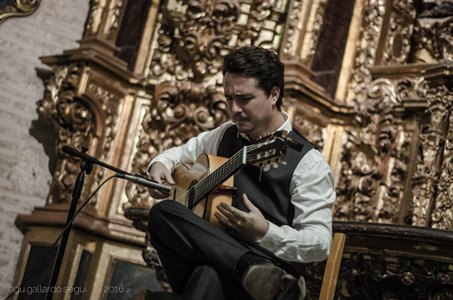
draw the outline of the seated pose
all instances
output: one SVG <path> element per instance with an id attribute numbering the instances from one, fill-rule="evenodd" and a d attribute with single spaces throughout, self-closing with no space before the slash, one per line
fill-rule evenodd
<path id="1" fill-rule="evenodd" d="M 155 200 L 149 214 L 150 239 L 159 256 L 173 291 L 187 299 L 286 299 L 304 299 L 305 287 L 299 268 L 302 263 L 326 260 L 332 240 L 332 222 L 331 211 L 335 198 L 334 181 L 331 169 L 319 151 L 303 137 L 293 129 L 287 114 L 281 110 L 284 87 L 284 65 L 275 53 L 260 47 L 244 47 L 235 50 L 225 56 L 223 67 L 224 80 L 223 85 L 230 121 L 190 139 L 186 144 L 166 150 L 151 161 L 149 168 L 149 178 L 161 183 L 175 184 L 177 164 L 194 164 L 200 170 L 200 155 L 206 160 L 218 157 L 225 157 L 225 163 L 208 175 L 200 176 L 183 196 L 189 203 L 185 205 L 180 201 L 171 201 L 176 197 L 154 190 L 149 191 Z M 195 213 L 200 199 L 213 199 L 212 209 L 206 204 L 200 213 Z M 216 197 L 206 195 L 213 190 L 212 184 L 222 187 L 210 194 L 233 201 L 216 201 Z M 230 188 L 221 182 L 233 174 L 234 182 Z M 280 163 L 265 158 L 280 155 Z M 206 218 L 209 213 L 212 219 Z"/>

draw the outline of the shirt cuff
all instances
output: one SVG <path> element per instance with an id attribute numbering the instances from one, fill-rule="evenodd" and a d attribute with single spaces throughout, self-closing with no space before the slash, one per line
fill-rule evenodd
<path id="1" fill-rule="evenodd" d="M 150 162 L 148 166 L 147 171 L 149 173 L 151 167 L 154 163 L 159 162 L 161 163 L 172 173 L 175 167 L 174 163 L 170 160 L 160 157 L 156 157 Z"/>
<path id="2" fill-rule="evenodd" d="M 258 244 L 268 250 L 272 251 L 278 249 L 280 246 L 281 234 L 282 228 L 276 225 L 269 221 L 268 222 L 269 226 L 268 230 L 264 236 L 264 237 L 259 240 L 257 240 Z"/>

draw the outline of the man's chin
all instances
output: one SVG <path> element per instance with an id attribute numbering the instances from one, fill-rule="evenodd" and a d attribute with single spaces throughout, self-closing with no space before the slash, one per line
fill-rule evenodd
<path id="1" fill-rule="evenodd" d="M 240 122 L 236 122 L 235 124 L 239 132 L 246 134 L 248 134 L 251 130 L 251 128 L 245 124 L 244 124 Z"/>

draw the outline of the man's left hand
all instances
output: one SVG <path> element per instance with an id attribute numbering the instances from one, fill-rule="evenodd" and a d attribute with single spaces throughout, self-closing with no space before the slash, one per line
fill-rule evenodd
<path id="1" fill-rule="evenodd" d="M 220 203 L 217 207 L 220 212 L 216 212 L 215 215 L 221 225 L 227 230 L 242 239 L 255 241 L 262 238 L 266 233 L 269 227 L 269 224 L 260 211 L 248 198 L 246 194 L 243 194 L 242 199 L 244 205 L 250 211 L 246 212 L 242 211 L 225 203 Z"/>

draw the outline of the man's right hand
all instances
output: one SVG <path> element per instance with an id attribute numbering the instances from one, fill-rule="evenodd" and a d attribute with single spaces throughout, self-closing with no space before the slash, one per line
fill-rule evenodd
<path id="1" fill-rule="evenodd" d="M 154 162 L 151 166 L 149 170 L 149 177 L 150 179 L 159 183 L 167 183 L 171 185 L 174 185 L 175 183 L 172 177 L 170 172 L 163 163 L 159 162 Z M 148 190 L 150 194 L 153 198 L 160 199 L 167 197 L 168 197 L 169 193 L 162 192 L 158 190 L 149 188 Z"/>

